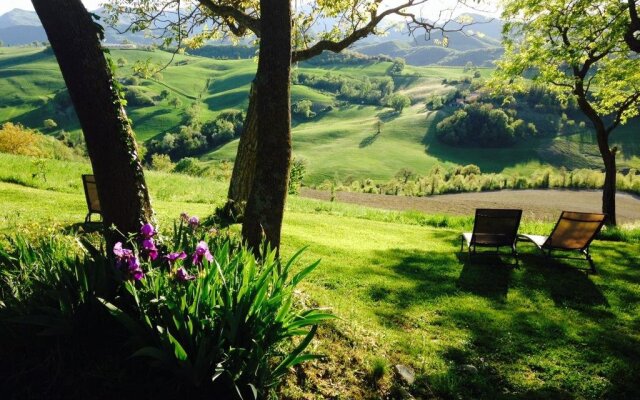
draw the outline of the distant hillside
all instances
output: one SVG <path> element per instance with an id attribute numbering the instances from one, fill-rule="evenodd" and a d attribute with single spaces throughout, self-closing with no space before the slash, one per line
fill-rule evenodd
<path id="1" fill-rule="evenodd" d="M 36 13 L 32 11 L 18 9 L 14 9 L 0 16 L 0 40 L 7 45 L 15 46 L 29 44 L 35 41 L 42 42 L 48 40 L 45 32 Z M 139 44 L 150 44 L 154 42 L 143 32 L 121 34 L 112 28 L 105 26 L 105 42 L 110 43 L 119 43 L 125 40 Z M 99 9 L 91 12 L 101 15 L 101 10 Z M 125 28 L 123 23 L 120 28 Z"/>
<path id="2" fill-rule="evenodd" d="M 478 15 L 469 15 L 475 24 L 465 28 L 454 22 L 447 25 L 448 32 L 441 32 L 434 30 L 429 36 L 416 32 L 415 36 L 410 36 L 406 28 L 391 30 L 387 35 L 379 37 L 369 37 L 355 44 L 352 49 L 357 52 L 370 56 L 378 56 L 383 55 L 404 58 L 408 64 L 417 66 L 424 65 L 462 66 L 470 62 L 477 66 L 493 67 L 494 63 L 504 52 L 500 41 L 503 22 L 496 19 L 491 19 Z M 446 36 L 446 47 L 444 44 Z"/>
<path id="3" fill-rule="evenodd" d="M 398 57 L 406 59 L 408 64 L 417 66 L 426 65 L 461 66 L 470 61 L 477 66 L 493 66 L 493 62 L 503 53 L 500 43 L 500 32 L 502 28 L 502 22 L 498 20 L 490 20 L 478 15 L 471 16 L 478 23 L 459 31 L 462 27 L 454 22 L 446 26 L 451 32 L 443 33 L 434 31 L 429 39 L 418 32 L 415 37 L 410 36 L 404 25 L 398 29 L 391 29 L 382 37 L 370 36 L 352 46 L 351 50 L 366 55 L 375 57 L 380 56 Z M 15 9 L 0 16 L 0 41 L 12 46 L 48 41 L 46 35 L 35 12 Z M 190 54 L 214 58 L 235 59 L 254 58 L 256 49 L 248 46 L 232 46 L 223 41 L 213 43 L 215 46 L 189 50 Z M 105 27 L 105 43 L 119 43 L 127 41 L 142 45 L 154 43 L 147 33 L 141 32 L 120 34 L 113 28 Z M 443 40 L 443 35 L 447 35 L 448 43 L 447 47 L 436 44 Z M 124 30 L 127 20 L 124 16 L 118 30 Z M 98 15 L 102 14 L 101 8 L 93 11 Z"/>
<path id="4" fill-rule="evenodd" d="M 478 165 L 482 171 L 529 175 L 546 165 L 569 168 L 600 168 L 602 164 L 593 135 L 588 128 L 570 135 L 555 136 L 544 123 L 553 116 L 534 109 L 528 110 L 527 119 L 535 122 L 541 135 L 510 147 L 497 149 L 453 147 L 437 141 L 434 125 L 456 109 L 454 104 L 439 111 L 426 110 L 425 103 L 428 99 L 458 90 L 452 83 L 475 79 L 474 75 L 488 77 L 492 69 L 482 68 L 469 70 L 459 67 L 430 66 L 426 67 L 406 66 L 400 75 L 387 75 L 392 62 L 358 57 L 349 53 L 338 57 L 330 54 L 296 66 L 293 73 L 298 77 L 292 86 L 292 105 L 305 100 L 311 107 L 306 117 L 293 116 L 293 134 L 294 156 L 307 160 L 307 183 L 322 183 L 325 179 L 360 180 L 367 178 L 387 181 L 404 167 L 425 175 L 436 165 Z M 257 65 L 253 59 L 225 60 L 178 54 L 171 65 L 161 72 L 162 76 L 150 79 L 132 78 L 132 67 L 136 61 L 148 60 L 164 65 L 172 58 L 171 54 L 160 50 L 152 51 L 115 49 L 110 52 L 115 60 L 122 59 L 124 64 L 117 71 L 132 98 L 126 109 L 138 138 L 150 148 L 153 141 L 163 141 L 168 134 L 175 136 L 181 132 L 184 121 L 196 112 L 199 121 L 206 124 L 219 117 L 223 111 L 246 110 L 249 87 Z M 11 121 L 54 135 L 61 135 L 63 130 L 77 138 L 80 130 L 52 51 L 32 48 L 1 48 L 0 53 L 0 123 Z M 400 114 L 379 104 L 355 99 L 345 93 L 358 89 L 355 84 L 368 81 L 373 90 L 377 82 L 393 80 L 394 92 L 409 96 L 413 103 Z M 640 167 L 640 146 L 636 138 L 640 120 L 635 120 L 613 132 L 612 139 L 619 148 L 619 168 Z M 233 160 L 239 140 L 235 139 L 195 155 L 203 161 Z M 45 128 L 46 119 L 53 119 L 58 126 L 54 130 Z M 559 110 L 553 118 L 560 119 Z"/>
<path id="5" fill-rule="evenodd" d="M 0 16 L 0 29 L 12 27 L 17 26 L 31 26 L 40 27 L 41 25 L 36 13 L 32 11 L 23 10 L 19 9 L 14 9 Z"/>

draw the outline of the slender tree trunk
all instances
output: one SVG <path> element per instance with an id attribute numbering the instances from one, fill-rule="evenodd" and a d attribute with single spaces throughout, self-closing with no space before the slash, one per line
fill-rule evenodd
<path id="1" fill-rule="evenodd" d="M 589 118 L 593 125 L 596 132 L 597 143 L 603 160 L 605 171 L 605 179 L 603 187 L 603 191 L 602 212 L 607 215 L 606 224 L 615 226 L 617 222 L 616 217 L 616 173 L 615 150 L 610 149 L 608 139 L 609 133 L 602 119 L 589 103 L 584 92 L 582 84 L 578 84 L 574 92 L 577 96 L 578 105 L 582 112 Z"/>
<path id="2" fill-rule="evenodd" d="M 257 85 L 255 81 L 251 85 L 248 108 L 244 123 L 242 134 L 240 138 L 232 175 L 229 188 L 227 202 L 223 209 L 223 214 L 228 217 L 232 217 L 237 219 L 242 218 L 247 204 L 255 175 L 256 163 L 256 156 L 258 128 L 257 123 L 258 119 L 257 100 Z"/>
<path id="3" fill-rule="evenodd" d="M 255 253 L 259 253 L 263 231 L 267 243 L 273 248 L 279 249 L 283 215 L 287 192 L 291 153 L 290 77 L 291 61 L 291 12 L 289 0 L 261 0 L 261 27 L 260 56 L 256 78 L 258 127 L 256 167 L 255 176 L 246 209 L 242 231 L 243 238 Z"/>
<path id="4" fill-rule="evenodd" d="M 96 181 L 105 227 L 115 226 L 121 234 L 106 229 L 106 238 L 109 246 L 128 233 L 137 232 L 141 224 L 152 219 L 152 210 L 143 172 L 132 130 L 116 89 L 113 76 L 100 44 L 98 27 L 80 0 L 31 0 L 43 25 L 59 65 L 82 128 Z"/>
<path id="5" fill-rule="evenodd" d="M 607 214 L 607 225 L 617 225 L 616 212 L 616 180 L 617 176 L 615 156 L 615 150 L 609 149 L 607 133 L 606 132 L 598 132 L 598 143 L 605 168 L 605 179 L 603 187 L 603 193 L 602 212 Z"/>

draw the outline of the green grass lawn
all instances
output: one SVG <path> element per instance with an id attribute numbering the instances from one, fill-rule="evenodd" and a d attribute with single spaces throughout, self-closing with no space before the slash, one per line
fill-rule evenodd
<path id="1" fill-rule="evenodd" d="M 530 245 L 520 244 L 521 266 L 514 268 L 509 257 L 479 257 L 469 260 L 459 253 L 458 232 L 469 228 L 472 217 L 428 217 L 418 213 L 387 212 L 293 197 L 289 198 L 283 231 L 284 257 L 307 245 L 301 264 L 321 258 L 320 266 L 302 285 L 301 299 L 330 309 L 340 319 L 322 328 L 312 350 L 326 354 L 326 359 L 305 365 L 303 374 L 292 374 L 282 390 L 282 398 L 379 398 L 386 394 L 393 378 L 388 369 L 377 386 L 370 380 L 371 366 L 382 359 L 388 366 L 400 363 L 414 367 L 418 377 L 412 391 L 418 398 L 507 399 L 624 399 L 640 397 L 640 243 L 595 241 L 592 249 L 599 274 L 590 276 L 581 270 L 586 263 L 561 261 L 546 266 Z M 11 167 L 0 172 L 0 234 L 19 232 L 34 234 L 77 228 L 87 212 L 78 175 L 89 168 L 86 164 L 50 162 L 46 182 L 29 177 L 29 158 L 1 155 L 0 162 Z M 155 209 L 164 228 L 183 211 L 203 217 L 224 199 L 225 183 L 170 174 L 148 173 L 148 179 Z M 547 233 L 552 226 L 526 220 L 522 230 Z"/>

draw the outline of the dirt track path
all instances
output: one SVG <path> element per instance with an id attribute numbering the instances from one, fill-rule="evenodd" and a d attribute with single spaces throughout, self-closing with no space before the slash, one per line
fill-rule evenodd
<path id="1" fill-rule="evenodd" d="M 524 218 L 531 219 L 556 220 L 562 210 L 590 212 L 600 212 L 602 192 L 586 190 L 579 191 L 567 190 L 504 190 L 492 192 L 449 194 L 426 197 L 411 197 L 343 192 L 336 192 L 336 201 L 392 210 L 415 210 L 433 214 L 473 215 L 475 208 L 520 208 L 524 210 Z M 640 197 L 627 194 L 617 194 L 617 215 L 619 223 L 640 221 Z M 330 200 L 330 192 L 304 188 L 301 191 L 301 196 L 323 200 Z"/>

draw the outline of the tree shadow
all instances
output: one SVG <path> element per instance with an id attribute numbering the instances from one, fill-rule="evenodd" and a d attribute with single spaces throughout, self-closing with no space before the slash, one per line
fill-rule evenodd
<path id="1" fill-rule="evenodd" d="M 570 260 L 554 259 L 545 259 L 541 254 L 521 254 L 521 258 L 526 265 L 525 279 L 529 286 L 525 286 L 522 290 L 537 290 L 541 289 L 547 292 L 557 307 L 568 307 L 580 310 L 588 310 L 598 306 L 609 307 L 609 303 L 602 292 L 589 277 L 588 270 L 574 264 L 581 261 L 568 262 Z M 527 276 L 532 274 L 536 276 L 527 280 Z"/>
<path id="2" fill-rule="evenodd" d="M 386 123 L 392 121 L 397 118 L 401 115 L 401 113 L 394 110 L 386 110 L 376 114 L 377 118 Z"/>
<path id="3" fill-rule="evenodd" d="M 380 135 L 380 133 L 375 133 L 373 134 L 362 139 L 362 140 L 359 144 L 359 148 L 365 148 L 369 146 L 375 142 L 378 138 Z"/>
<path id="4" fill-rule="evenodd" d="M 53 52 L 50 47 L 43 50 L 35 53 L 22 55 L 8 58 L 4 60 L 0 60 L 0 68 L 3 69 L 27 64 L 42 60 L 48 59 L 49 57 L 53 57 Z M 10 73 L 23 74 L 23 72 L 19 70 L 15 71 L 11 71 Z"/>
<path id="5" fill-rule="evenodd" d="M 506 300 L 512 273 L 513 265 L 505 263 L 500 256 L 492 254 L 478 254 L 470 257 L 466 255 L 461 255 L 458 257 L 463 265 L 458 281 L 458 285 L 461 289 L 489 299 L 505 302 Z"/>
<path id="6" fill-rule="evenodd" d="M 429 330 L 429 326 L 443 332 L 450 327 L 466 340 L 440 349 L 440 355 L 449 365 L 445 371 L 426 372 L 414 386 L 419 392 L 421 384 L 434 392 L 436 397 L 449 398 L 454 392 L 461 398 L 487 399 L 606 398 L 637 398 L 640 393 L 640 340 L 632 328 L 640 328 L 640 318 L 622 322 L 596 282 L 600 279 L 609 279 L 610 268 L 604 268 L 603 276 L 593 277 L 565 260 L 553 260 L 549 263 L 532 250 L 521 255 L 519 269 L 510 265 L 510 257 L 482 255 L 466 260 L 466 254 L 457 254 L 453 240 L 451 252 L 396 249 L 380 251 L 372 261 L 374 265 L 386 265 L 362 273 L 378 275 L 367 289 L 375 314 L 384 325 L 408 332 Z M 429 308 L 434 317 L 427 323 L 416 317 L 409 307 Z M 514 367 L 537 382 L 533 387 L 519 383 L 514 378 Z M 622 301 L 639 301 L 631 289 L 617 297 Z M 469 293 L 491 301 L 478 302 L 469 297 Z M 404 281 L 409 285 L 396 285 L 395 281 Z"/>
<path id="7" fill-rule="evenodd" d="M 157 109 L 154 111 L 150 113 L 146 113 L 142 116 L 136 119 L 135 124 L 137 126 L 145 124 L 148 121 L 158 116 L 170 113 L 171 111 L 170 109 L 164 108 L 162 109 Z M 166 132 L 175 129 L 178 125 L 169 128 L 164 131 Z"/>
<path id="8" fill-rule="evenodd" d="M 100 234 L 104 232 L 104 224 L 101 222 L 91 222 L 87 223 L 83 222 L 79 222 L 67 225 L 66 225 L 61 228 L 61 232 L 66 235 L 87 234 L 100 233 Z"/>

